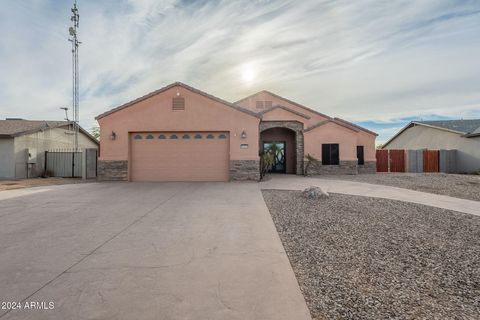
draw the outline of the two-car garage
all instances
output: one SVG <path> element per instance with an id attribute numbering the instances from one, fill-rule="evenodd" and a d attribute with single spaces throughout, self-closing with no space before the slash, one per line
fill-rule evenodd
<path id="1" fill-rule="evenodd" d="M 208 181 L 257 180 L 259 176 L 259 125 L 261 116 L 252 111 L 216 97 L 182 83 L 177 82 L 112 109 L 96 117 L 100 126 L 101 149 L 98 164 L 98 180 L 149 181 L 156 182 L 179 181 Z"/>
<path id="2" fill-rule="evenodd" d="M 130 181 L 229 181 L 229 137 L 228 132 L 201 132 L 138 132 L 130 133 Z"/>

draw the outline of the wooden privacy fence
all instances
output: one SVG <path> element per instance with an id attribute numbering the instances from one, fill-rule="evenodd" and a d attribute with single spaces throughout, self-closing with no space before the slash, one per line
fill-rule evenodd
<path id="1" fill-rule="evenodd" d="M 391 149 L 393 150 L 389 150 L 389 156 L 390 172 L 405 172 L 405 166 L 406 168 L 405 161 L 405 150 L 395 150 Z"/>
<path id="2" fill-rule="evenodd" d="M 451 173 L 455 172 L 456 162 L 456 150 L 433 150 L 423 149 L 419 150 L 389 149 L 384 149 L 380 150 L 376 150 L 377 172 L 440 172 Z"/>
<path id="3" fill-rule="evenodd" d="M 439 151 L 437 150 L 424 150 L 423 153 L 423 172 L 439 172 Z"/>
<path id="4" fill-rule="evenodd" d="M 389 157 L 388 150 L 376 150 L 376 162 L 377 172 L 388 172 L 389 170 L 389 163 L 388 165 L 389 159 L 388 161 Z"/>
<path id="5" fill-rule="evenodd" d="M 55 177 L 74 178 L 78 178 L 82 177 L 87 178 L 95 178 L 97 174 L 97 149 L 87 149 L 75 152 L 68 149 L 57 149 L 52 151 L 45 151 L 45 170 L 47 175 Z"/>

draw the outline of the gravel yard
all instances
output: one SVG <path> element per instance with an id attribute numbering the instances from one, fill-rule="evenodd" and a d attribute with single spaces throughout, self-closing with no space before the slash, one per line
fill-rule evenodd
<path id="1" fill-rule="evenodd" d="M 326 179 L 336 179 L 353 181 L 392 186 L 425 192 L 444 195 L 466 199 L 480 201 L 480 176 L 476 175 L 467 175 L 432 173 L 427 174 L 419 173 L 379 173 L 375 174 L 343 175 L 319 176 L 319 178 Z"/>
<path id="2" fill-rule="evenodd" d="M 324 200 L 309 200 L 302 198 L 300 191 L 265 190 L 263 194 L 312 315 L 313 319 L 479 319 L 480 311 L 480 217 L 451 211 L 404 202 L 374 198 L 335 194 Z"/>

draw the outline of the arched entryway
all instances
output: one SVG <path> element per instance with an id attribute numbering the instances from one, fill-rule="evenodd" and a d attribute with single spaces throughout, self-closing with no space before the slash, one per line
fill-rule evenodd
<path id="1" fill-rule="evenodd" d="M 280 173 L 303 174 L 303 124 L 296 121 L 262 121 L 260 124 L 260 150 L 264 150 L 273 144 L 275 144 L 277 151 L 276 163 L 272 171 Z"/>

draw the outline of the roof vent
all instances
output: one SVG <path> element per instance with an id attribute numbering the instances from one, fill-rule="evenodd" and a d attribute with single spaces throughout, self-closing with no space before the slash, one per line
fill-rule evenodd
<path id="1" fill-rule="evenodd" d="M 172 100 L 172 111 L 184 111 L 185 109 L 185 99 L 182 97 L 174 97 Z"/>

